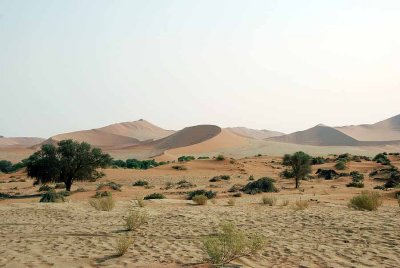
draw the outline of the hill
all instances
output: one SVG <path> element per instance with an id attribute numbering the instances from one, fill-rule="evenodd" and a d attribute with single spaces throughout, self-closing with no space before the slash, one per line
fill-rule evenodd
<path id="1" fill-rule="evenodd" d="M 6 137 L 0 136 L 0 148 L 25 148 L 33 146 L 37 144 L 39 144 L 45 140 L 45 139 L 33 137 Z"/>
<path id="2" fill-rule="evenodd" d="M 285 133 L 275 131 L 265 130 L 260 130 L 252 129 L 244 127 L 231 127 L 225 129 L 229 130 L 238 135 L 249 138 L 256 139 L 260 140 L 272 137 L 285 135 Z"/>

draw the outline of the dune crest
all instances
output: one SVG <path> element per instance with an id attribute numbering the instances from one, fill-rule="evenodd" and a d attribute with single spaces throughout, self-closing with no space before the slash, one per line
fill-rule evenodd
<path id="1" fill-rule="evenodd" d="M 279 132 L 278 131 L 262 130 L 252 129 L 244 127 L 228 127 L 230 128 L 226 128 L 226 129 L 231 131 L 240 136 L 247 137 L 245 138 L 250 138 L 260 140 L 272 137 L 285 135 L 285 133 Z"/>

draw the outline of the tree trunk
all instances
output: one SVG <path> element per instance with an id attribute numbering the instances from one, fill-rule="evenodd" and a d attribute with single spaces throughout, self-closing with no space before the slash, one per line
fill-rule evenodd
<path id="1" fill-rule="evenodd" d="M 72 183 L 72 179 L 67 179 L 65 182 L 66 187 L 66 191 L 70 192 L 71 190 Z"/>
<path id="2" fill-rule="evenodd" d="M 295 180 L 296 184 L 295 188 L 298 189 L 299 187 L 299 180 L 300 182 L 299 178 L 296 177 Z"/>

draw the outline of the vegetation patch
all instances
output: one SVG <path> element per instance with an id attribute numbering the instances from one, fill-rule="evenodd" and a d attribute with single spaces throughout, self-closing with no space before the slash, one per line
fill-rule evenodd
<path id="1" fill-rule="evenodd" d="M 359 210 L 363 210 L 372 211 L 376 210 L 383 204 L 382 199 L 380 194 L 376 192 L 372 191 L 363 191 L 360 195 L 354 196 L 350 201 L 348 205 L 352 208 Z"/>
<path id="2" fill-rule="evenodd" d="M 272 206 L 276 204 L 277 200 L 277 198 L 273 196 L 266 196 L 268 195 L 262 197 L 262 203 L 266 205 Z"/>
<path id="3" fill-rule="evenodd" d="M 148 222 L 148 215 L 146 211 L 132 210 L 134 211 L 130 211 L 127 216 L 124 217 L 124 224 L 126 228 L 127 231 L 131 231 L 135 230 L 139 228 Z"/>
<path id="4" fill-rule="evenodd" d="M 216 176 L 210 179 L 209 182 L 217 182 L 225 180 L 225 181 L 230 180 L 230 176 L 228 175 L 218 175 L 220 176 Z"/>
<path id="5" fill-rule="evenodd" d="M 150 184 L 146 181 L 144 180 L 143 180 L 138 180 L 131 185 L 133 186 L 146 186 Z"/>
<path id="6" fill-rule="evenodd" d="M 275 186 L 274 184 L 275 180 L 266 176 L 255 181 L 250 182 L 242 188 L 242 191 L 246 193 L 247 194 L 255 194 L 263 192 L 278 192 L 278 190 Z"/>
<path id="7" fill-rule="evenodd" d="M 174 169 L 177 170 L 187 170 L 187 167 L 183 165 L 175 165 L 171 167 Z"/>
<path id="8" fill-rule="evenodd" d="M 64 202 L 64 195 L 60 194 L 56 192 L 52 189 L 43 194 L 40 200 L 40 202 Z"/>
<path id="9" fill-rule="evenodd" d="M 103 189 L 106 188 L 111 188 L 112 190 L 121 191 L 121 189 L 122 185 L 114 182 L 108 182 L 106 183 L 100 183 L 97 187 L 97 189 L 98 191 Z"/>
<path id="10" fill-rule="evenodd" d="M 164 194 L 158 193 L 154 193 L 149 195 L 148 195 L 144 197 L 144 200 L 157 199 L 164 199 L 166 198 Z"/>
<path id="11" fill-rule="evenodd" d="M 195 190 L 187 193 L 187 198 L 188 200 L 192 200 L 194 196 L 199 195 L 203 195 L 207 197 L 208 199 L 212 199 L 212 198 L 216 197 L 217 193 L 218 192 L 210 191 L 212 190 L 209 191 L 201 189 L 202 190 Z"/>
<path id="12" fill-rule="evenodd" d="M 390 160 L 387 157 L 386 153 L 380 153 L 376 155 L 373 159 L 373 161 L 374 161 L 383 165 L 388 165 L 390 164 Z"/>
<path id="13" fill-rule="evenodd" d="M 102 211 L 111 211 L 115 206 L 115 201 L 112 196 L 112 195 L 108 196 L 96 198 L 93 198 L 89 200 L 89 204 L 97 210 Z"/>
<path id="14" fill-rule="evenodd" d="M 336 178 L 340 175 L 334 170 L 332 169 L 318 169 L 316 173 L 318 176 L 318 178 L 324 178 L 326 180 L 331 180 Z"/>
<path id="15" fill-rule="evenodd" d="M 178 162 L 186 162 L 190 161 L 195 160 L 195 157 L 193 156 L 182 156 L 178 158 Z"/>
<path id="16" fill-rule="evenodd" d="M 200 194 L 202 195 L 196 195 L 192 197 L 192 199 L 196 204 L 201 205 L 206 205 L 207 201 L 208 201 L 208 197 L 206 195 Z"/>

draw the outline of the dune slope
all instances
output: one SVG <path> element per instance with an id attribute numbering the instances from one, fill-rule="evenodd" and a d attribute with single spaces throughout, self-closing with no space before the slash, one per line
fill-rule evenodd
<path id="1" fill-rule="evenodd" d="M 244 127 L 232 127 L 226 129 L 229 130 L 233 132 L 238 135 L 245 137 L 254 139 L 258 139 L 260 140 L 272 137 L 285 135 L 284 133 L 275 131 L 265 130 L 260 130 L 252 129 Z"/>

